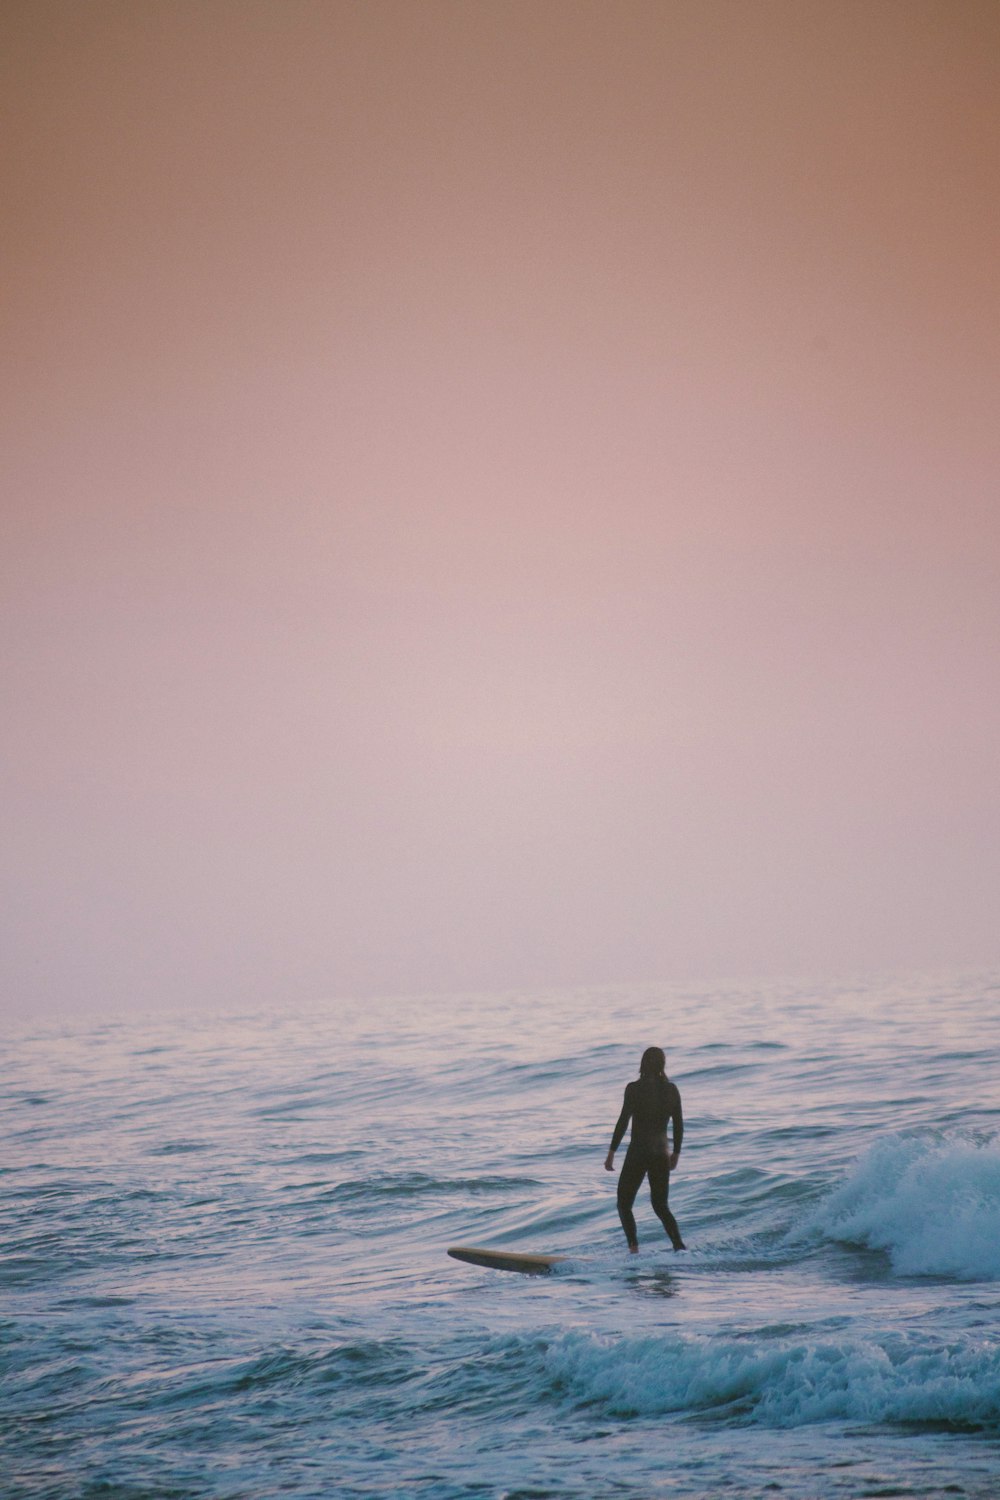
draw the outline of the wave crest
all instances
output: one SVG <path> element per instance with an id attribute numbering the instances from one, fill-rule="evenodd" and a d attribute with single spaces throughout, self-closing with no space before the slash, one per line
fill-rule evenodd
<path id="1" fill-rule="evenodd" d="M 571 1334 L 551 1345 L 546 1354 L 547 1374 L 561 1395 L 577 1403 L 599 1405 L 609 1417 L 678 1413 L 720 1415 L 775 1427 L 790 1427 L 833 1420 L 934 1425 L 969 1430 L 1000 1426 L 1000 1366 L 996 1342 L 947 1343 L 889 1334 L 876 1338 L 793 1342 L 761 1339 L 653 1338 L 610 1343 L 586 1334 Z"/>
<path id="2" fill-rule="evenodd" d="M 904 1275 L 943 1275 L 969 1280 L 1000 1278 L 1000 1142 L 891 1136 L 876 1143 L 862 1156 L 844 1181 L 820 1204 L 805 1228 L 831 1240 L 864 1245 L 888 1252 L 895 1270 Z"/>

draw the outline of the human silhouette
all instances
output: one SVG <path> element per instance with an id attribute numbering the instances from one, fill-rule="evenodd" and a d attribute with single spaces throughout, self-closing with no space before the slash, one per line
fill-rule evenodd
<path id="1" fill-rule="evenodd" d="M 638 1252 L 638 1243 L 633 1203 L 644 1178 L 648 1176 L 652 1207 L 662 1223 L 676 1252 L 686 1248 L 675 1219 L 668 1206 L 670 1172 L 677 1166 L 683 1138 L 683 1117 L 679 1089 L 666 1077 L 664 1052 L 659 1047 L 650 1047 L 642 1054 L 639 1078 L 626 1086 L 622 1110 L 614 1129 L 610 1148 L 605 1161 L 605 1170 L 614 1171 L 614 1157 L 630 1119 L 632 1123 L 630 1142 L 619 1178 L 617 1197 L 618 1211 L 631 1254 Z M 672 1123 L 672 1150 L 668 1151 L 667 1132 L 668 1121 Z"/>

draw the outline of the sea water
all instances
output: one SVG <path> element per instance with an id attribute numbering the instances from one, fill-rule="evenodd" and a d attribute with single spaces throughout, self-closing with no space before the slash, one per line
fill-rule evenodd
<path id="1" fill-rule="evenodd" d="M 666 986 L 275 1006 L 252 1014 L 7 1025 L 2 1040 L 0 1211 L 0 1492 L 6 1497 L 214 1497 L 491 1497 L 995 1496 L 1000 1493 L 1000 989 L 996 974 L 956 978 L 682 989 Z M 642 1191 L 636 1205 L 641 1254 L 629 1257 L 615 1211 L 615 1180 L 602 1167 L 624 1088 L 647 1045 L 662 1044 L 683 1097 L 687 1134 L 669 1197 L 690 1250 L 674 1255 Z M 474 1268 L 446 1257 L 452 1242 L 562 1253 L 570 1258 L 550 1277 L 527 1277 Z"/>

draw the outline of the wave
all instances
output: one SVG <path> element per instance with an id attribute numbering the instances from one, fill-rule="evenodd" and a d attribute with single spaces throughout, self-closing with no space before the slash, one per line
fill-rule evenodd
<path id="1" fill-rule="evenodd" d="M 208 1142 L 204 1142 L 188 1140 L 175 1140 L 165 1142 L 148 1150 L 147 1154 L 151 1156 L 162 1156 L 183 1155 L 211 1150 L 213 1146 Z"/>
<path id="2" fill-rule="evenodd" d="M 815 1332 L 785 1328 L 722 1338 L 674 1333 L 628 1339 L 584 1331 L 507 1334 L 460 1340 L 445 1359 L 424 1367 L 416 1352 L 397 1341 L 357 1341 L 330 1350 L 279 1348 L 225 1371 L 224 1385 L 233 1392 L 253 1386 L 316 1389 L 342 1386 L 344 1398 L 384 1417 L 396 1412 L 514 1415 L 546 1405 L 607 1420 L 664 1417 L 786 1429 L 834 1421 L 992 1433 L 1000 1431 L 1000 1343 L 997 1338 L 957 1337 L 950 1340 L 918 1331 L 817 1337 Z"/>
<path id="3" fill-rule="evenodd" d="M 330 1188 L 323 1196 L 331 1200 L 356 1200 L 365 1201 L 384 1198 L 408 1198 L 430 1194 L 444 1195 L 506 1193 L 540 1185 L 536 1179 L 525 1177 L 488 1176 L 460 1178 L 441 1178 L 419 1173 L 374 1175 L 366 1178 L 344 1181 Z M 290 1191 L 304 1185 L 290 1185 Z"/>
<path id="4" fill-rule="evenodd" d="M 888 1252 L 894 1270 L 900 1274 L 954 1277 L 961 1280 L 1000 1279 L 1000 1141 L 946 1140 L 893 1135 L 875 1143 L 859 1160 L 843 1182 L 821 1202 L 803 1228 L 807 1234 Z"/>
<path id="5" fill-rule="evenodd" d="M 1000 1424 L 1000 1345 L 995 1341 L 948 1342 L 895 1334 L 863 1339 L 793 1341 L 756 1336 L 729 1340 L 675 1336 L 613 1342 L 576 1332 L 553 1342 L 543 1355 L 549 1385 L 562 1400 L 599 1408 L 608 1417 L 680 1414 L 714 1416 L 781 1427 L 836 1420 L 883 1424 L 924 1424 L 964 1430 L 996 1429 Z"/>

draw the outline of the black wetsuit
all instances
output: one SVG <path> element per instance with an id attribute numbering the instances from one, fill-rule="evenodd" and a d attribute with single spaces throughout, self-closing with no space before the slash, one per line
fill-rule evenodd
<path id="1" fill-rule="evenodd" d="M 648 1175 L 653 1209 L 661 1221 L 675 1249 L 684 1248 L 679 1228 L 668 1206 L 669 1177 L 670 1171 L 667 1144 L 667 1124 L 672 1121 L 674 1153 L 680 1152 L 683 1136 L 683 1119 L 680 1095 L 677 1086 L 663 1076 L 642 1078 L 627 1085 L 622 1109 L 612 1137 L 611 1152 L 617 1151 L 630 1118 L 632 1122 L 631 1138 L 619 1179 L 617 1199 L 620 1218 L 630 1247 L 637 1244 L 636 1226 L 632 1207 L 643 1178 Z"/>

